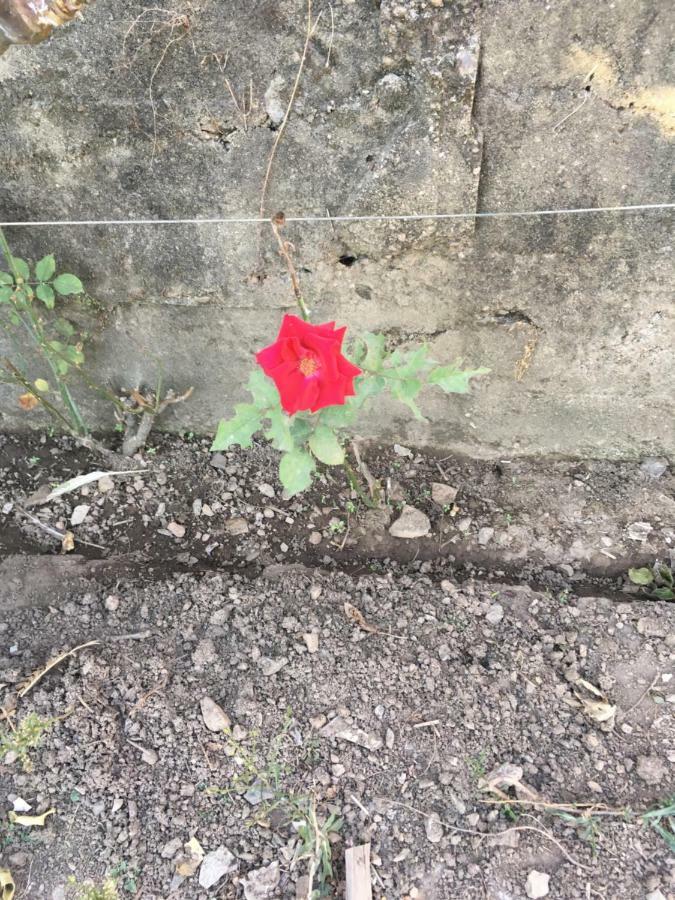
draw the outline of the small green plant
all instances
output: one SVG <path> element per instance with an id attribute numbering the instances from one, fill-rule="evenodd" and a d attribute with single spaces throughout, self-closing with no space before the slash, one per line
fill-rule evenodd
<path id="1" fill-rule="evenodd" d="M 671 853 L 675 853 L 675 796 L 665 801 L 665 805 L 649 811 L 645 813 L 640 817 L 643 823 L 653 828 L 667 844 Z"/>
<path id="2" fill-rule="evenodd" d="M 345 451 L 348 436 L 367 405 L 386 392 L 406 406 L 417 419 L 424 420 L 416 401 L 424 388 L 437 388 L 447 394 L 467 394 L 472 379 L 489 373 L 487 368 L 461 369 L 461 360 L 452 365 L 440 365 L 431 357 L 428 345 L 409 348 L 389 347 L 385 334 L 365 333 L 353 343 L 348 359 L 342 352 L 346 328 L 335 328 L 335 322 L 313 324 L 300 288 L 297 272 L 291 258 L 292 245 L 280 236 L 285 217 L 280 212 L 270 221 L 283 258 L 287 266 L 300 316 L 285 314 L 276 340 L 255 355 L 259 367 L 250 374 L 247 385 L 253 402 L 235 404 L 233 417 L 220 421 L 211 450 L 222 451 L 234 445 L 250 449 L 254 435 L 260 432 L 280 454 L 279 479 L 289 497 L 310 488 L 318 465 L 343 466 L 351 487 L 368 507 L 378 502 L 362 489 Z"/>
<path id="3" fill-rule="evenodd" d="M 631 582 L 642 587 L 645 594 L 654 599 L 670 601 L 675 600 L 675 576 L 673 570 L 673 565 L 667 565 L 656 560 L 652 567 L 634 568 L 629 569 L 628 576 Z"/>
<path id="4" fill-rule="evenodd" d="M 23 769 L 28 772 L 32 770 L 32 764 L 29 752 L 40 744 L 43 734 L 52 727 L 56 719 L 42 719 L 35 713 L 29 713 L 19 722 L 15 726 L 9 718 L 10 729 L 0 729 L 0 756 L 4 756 L 8 753 L 14 753 L 22 765 Z"/>
<path id="5" fill-rule="evenodd" d="M 294 859 L 295 862 L 306 861 L 308 866 L 309 896 L 312 900 L 330 895 L 329 885 L 334 875 L 332 863 L 332 836 L 339 834 L 344 822 L 333 811 L 324 819 L 317 814 L 316 796 L 299 798 L 293 798 L 289 801 L 288 810 L 293 817 L 299 840 Z"/>
<path id="6" fill-rule="evenodd" d="M 486 773 L 486 766 L 488 755 L 487 750 L 481 750 L 478 754 L 468 760 L 468 766 L 471 773 L 475 780 L 477 781 L 484 777 Z"/>
<path id="7" fill-rule="evenodd" d="M 4 234 L 0 228 L 0 258 L 4 255 L 9 271 L 0 271 L 0 326 L 15 349 L 14 359 L 4 358 L 0 365 L 0 380 L 24 391 L 17 397 L 20 408 L 28 412 L 40 406 L 63 429 L 91 448 L 108 453 L 92 436 L 71 388 L 72 378 L 77 377 L 94 395 L 113 403 L 120 431 L 124 432 L 123 455 L 131 456 L 144 445 L 156 418 L 169 405 L 187 399 L 192 391 L 178 397 L 170 390 L 161 398 L 161 380 L 155 392 L 130 391 L 123 397 L 97 383 L 85 369 L 84 343 L 88 335 L 69 317 L 64 316 L 61 309 L 63 298 L 76 299 L 83 305 L 91 304 L 92 300 L 86 293 L 80 278 L 70 273 L 58 273 L 54 254 L 48 254 L 31 267 L 28 262 L 12 254 Z"/>
<path id="8" fill-rule="evenodd" d="M 79 882 L 72 875 L 68 880 L 68 894 L 69 900 L 119 900 L 119 895 L 115 880 L 108 878 L 98 885 L 91 881 Z"/>
<path id="9" fill-rule="evenodd" d="M 336 535 L 344 533 L 346 528 L 345 523 L 342 519 L 332 518 L 329 523 L 329 529 L 331 533 Z"/>
<path id="10" fill-rule="evenodd" d="M 226 797 L 230 801 L 252 789 L 262 798 L 253 822 L 264 822 L 274 810 L 280 812 L 288 824 L 293 826 L 298 836 L 294 864 L 303 861 L 307 863 L 310 888 L 307 897 L 313 900 L 330 895 L 328 885 L 333 877 L 332 858 L 332 840 L 342 827 L 342 821 L 333 811 L 324 816 L 319 812 L 315 795 L 286 788 L 284 782 L 290 771 L 288 764 L 282 759 L 282 749 L 294 720 L 288 711 L 281 730 L 265 749 L 259 746 L 259 734 L 252 731 L 247 737 L 250 747 L 237 740 L 226 730 L 226 754 L 231 757 L 238 770 L 226 788 L 214 787 L 206 789 L 207 794 Z M 309 739 L 302 759 L 315 761 L 318 752 L 317 741 Z"/>
<path id="11" fill-rule="evenodd" d="M 590 845 L 593 855 L 596 856 L 598 851 L 598 840 L 601 833 L 601 826 L 600 819 L 592 814 L 580 815 L 575 815 L 564 811 L 556 810 L 551 810 L 551 814 L 561 819 L 569 825 L 576 828 L 579 838 Z"/>

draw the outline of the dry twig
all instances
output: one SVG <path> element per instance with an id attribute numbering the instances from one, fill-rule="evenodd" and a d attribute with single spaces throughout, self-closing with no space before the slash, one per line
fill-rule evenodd
<path id="1" fill-rule="evenodd" d="M 19 689 L 18 696 L 22 698 L 37 685 L 48 672 L 66 659 L 72 656 L 83 649 L 98 645 L 102 642 L 95 640 L 79 645 L 59 655 L 46 664 L 46 666 L 34 674 L 28 682 Z"/>

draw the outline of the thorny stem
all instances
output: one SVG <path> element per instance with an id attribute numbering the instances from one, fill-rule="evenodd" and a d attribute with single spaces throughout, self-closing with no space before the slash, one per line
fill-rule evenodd
<path id="1" fill-rule="evenodd" d="M 26 317 L 17 312 L 19 318 L 31 339 L 41 350 L 48 364 L 58 388 L 63 403 L 71 417 L 67 428 L 79 436 L 86 435 L 88 430 L 67 385 L 63 381 L 46 346 L 40 325 L 28 304 L 24 310 Z M 0 227 L 0 245 L 16 284 L 22 280 L 17 268 L 9 246 L 2 229 Z M 46 402 L 42 396 L 34 394 L 42 405 L 53 415 L 54 407 Z M 58 417 L 63 420 L 63 416 Z"/>
<path id="2" fill-rule="evenodd" d="M 283 119 L 277 131 L 268 162 L 264 178 L 260 203 L 260 218 L 264 218 L 266 194 L 274 161 L 278 147 L 286 128 L 300 83 L 311 39 L 318 25 L 321 13 L 313 23 L 312 18 L 312 0 L 307 0 L 307 31 L 300 61 L 286 111 Z"/>
<path id="3" fill-rule="evenodd" d="M 279 246 L 279 252 L 286 264 L 289 274 L 295 299 L 298 305 L 303 320 L 309 321 L 309 311 L 303 298 L 297 271 L 292 260 L 291 251 L 292 246 L 290 242 L 284 241 L 280 233 L 280 228 L 283 227 L 285 220 L 284 214 L 279 211 L 271 220 L 271 226 Z"/>

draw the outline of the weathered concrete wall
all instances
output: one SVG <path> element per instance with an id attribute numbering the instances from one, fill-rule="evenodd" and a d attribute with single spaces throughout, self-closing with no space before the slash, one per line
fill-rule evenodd
<path id="1" fill-rule="evenodd" d="M 673 102 L 667 67 L 673 20 L 662 0 L 618 0 L 614 4 L 422 0 L 332 0 L 314 0 L 320 15 L 296 103 L 269 181 L 265 212 L 283 209 L 289 214 L 400 213 L 594 206 L 671 201 Z M 672 214 L 659 212 L 458 223 L 308 224 L 289 227 L 306 292 L 319 319 L 336 318 L 356 329 L 384 329 L 398 339 L 427 337 L 437 358 L 490 365 L 494 372 L 467 398 L 428 398 L 429 424 L 419 425 L 393 406 L 381 408 L 364 431 L 486 455 L 544 453 L 616 457 L 675 452 L 673 416 L 675 318 L 672 295 Z M 270 126 L 288 101 L 305 35 L 304 0 L 202 0 L 168 3 L 166 14 L 129 0 L 98 0 L 82 21 L 39 49 L 13 49 L 0 59 L 0 219 L 222 216 L 257 215 L 274 132 Z M 114 385 L 153 383 L 159 358 L 174 387 L 196 386 L 191 403 L 177 408 L 171 426 L 209 431 L 236 398 L 253 349 L 269 341 L 290 298 L 288 280 L 269 233 L 254 226 L 216 227 L 10 230 L 15 250 L 34 257 L 52 249 L 109 309 L 105 327 L 95 342 L 96 367 Z M 1 394 L 4 428 L 25 424 L 10 393 Z"/>

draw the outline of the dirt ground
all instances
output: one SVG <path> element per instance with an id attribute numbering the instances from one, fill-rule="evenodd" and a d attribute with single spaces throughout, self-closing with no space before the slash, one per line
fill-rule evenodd
<path id="1" fill-rule="evenodd" d="M 457 460 L 387 448 L 363 450 L 369 467 L 386 489 L 387 506 L 367 511 L 336 476 L 303 498 L 284 501 L 273 473 L 273 456 L 262 451 L 212 460 L 203 442 L 160 438 L 144 472 L 94 483 L 42 505 L 28 501 L 34 491 L 99 467 L 67 441 L 5 439 L 1 447 L 0 703 L 5 744 L 0 773 L 2 867 L 12 870 L 19 898 L 77 898 L 76 883 L 112 877 L 122 898 L 307 898 L 307 835 L 332 852 L 333 874 L 319 864 L 312 883 L 328 897 L 345 897 L 344 848 L 369 842 L 373 891 L 376 900 L 514 900 L 539 895 L 548 874 L 550 898 L 660 899 L 675 896 L 672 818 L 663 812 L 674 796 L 675 605 L 644 598 L 624 577 L 627 567 L 669 558 L 675 535 L 673 475 L 636 464 Z M 387 531 L 405 502 L 428 515 L 430 533 L 418 539 L 395 538 Z M 33 713 L 46 730 L 22 760 L 14 732 Z M 42 826 L 22 827 L 7 816 L 28 806 L 30 815 L 55 809 Z M 44 526 L 74 533 L 75 552 L 67 555 Z M 432 499 L 434 481 L 458 489 L 455 499 L 441 505 Z M 20 689 L 59 655 L 90 641 L 43 674 L 22 697 Z M 222 876 L 208 889 L 198 883 L 214 859 Z M 207 858 L 199 865 L 199 852 L 184 845 L 195 837 Z"/>

